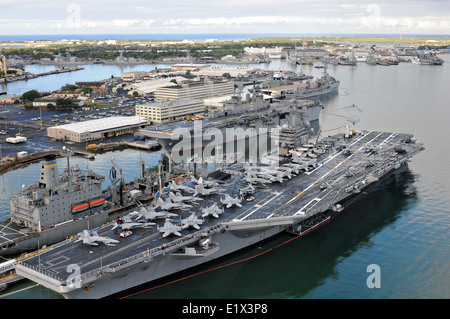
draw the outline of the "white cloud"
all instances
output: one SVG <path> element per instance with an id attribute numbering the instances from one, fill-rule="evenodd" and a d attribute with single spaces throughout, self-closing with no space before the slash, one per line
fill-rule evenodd
<path id="1" fill-rule="evenodd" d="M 46 0 L 40 0 L 38 6 L 32 0 L 0 0 L 3 9 L 8 10 L 8 16 L 0 21 L 0 33 L 13 33 L 17 34 L 74 32 L 79 33 L 128 33 L 207 32 L 272 33 L 401 33 L 450 33 L 450 1 L 410 0 L 379 0 L 375 1 L 349 0 L 338 1 L 332 0 L 263 0 L 231 0 L 227 1 L 173 0 L 169 3 L 154 1 L 131 0 L 127 1 L 115 0 L 80 1 L 76 4 L 71 0 L 61 0 L 57 2 Z M 69 7 L 77 9 L 67 11 Z"/>

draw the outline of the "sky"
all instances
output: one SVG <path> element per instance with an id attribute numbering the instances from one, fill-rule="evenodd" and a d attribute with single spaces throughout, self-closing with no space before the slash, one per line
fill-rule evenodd
<path id="1" fill-rule="evenodd" d="M 203 33 L 320 34 L 435 34 L 450 35 L 450 0 L 342 0 L 219 0 L 171 0 L 167 1 L 157 0 L 51 0 L 0 0 L 0 35 L 37 34 L 170 34 Z"/>

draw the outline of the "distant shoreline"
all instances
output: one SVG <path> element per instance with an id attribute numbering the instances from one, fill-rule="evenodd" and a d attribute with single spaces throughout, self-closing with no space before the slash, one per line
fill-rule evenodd
<path id="1" fill-rule="evenodd" d="M 31 41 L 38 42 L 46 42 L 77 41 L 99 41 L 106 40 L 129 41 L 179 41 L 183 40 L 198 41 L 212 40 L 223 41 L 237 41 L 265 39 L 282 39 L 313 40 L 346 41 L 351 43 L 366 42 L 383 43 L 388 39 L 395 42 L 401 41 L 404 44 L 426 43 L 425 40 L 434 40 L 439 43 L 450 43 L 450 35 L 440 34 L 435 35 L 417 34 L 319 34 L 315 35 L 311 34 L 223 34 L 201 34 L 196 34 L 74 34 L 34 35 L 0 35 L 0 44 L 29 45 Z"/>

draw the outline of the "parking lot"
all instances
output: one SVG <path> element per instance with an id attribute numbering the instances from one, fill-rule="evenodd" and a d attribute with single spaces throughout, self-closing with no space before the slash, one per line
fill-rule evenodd
<path id="1" fill-rule="evenodd" d="M 20 106 L 14 105 L 0 106 L 0 137 L 2 157 L 14 156 L 20 151 L 27 151 L 30 153 L 59 149 L 63 146 L 63 142 L 54 142 L 46 136 L 46 127 L 79 122 L 116 116 L 134 116 L 134 108 L 136 104 L 150 103 L 154 99 L 144 98 L 123 98 L 119 100 L 115 97 L 103 97 L 94 99 L 95 107 L 89 106 L 83 106 L 79 109 L 75 110 L 65 110 L 29 109 L 27 110 Z M 27 143 L 13 144 L 5 143 L 6 138 L 10 136 L 16 136 L 16 134 L 22 134 L 28 137 Z M 75 145 L 72 147 L 86 147 L 86 145 Z M 129 139 L 125 136 L 121 136 L 121 139 Z"/>

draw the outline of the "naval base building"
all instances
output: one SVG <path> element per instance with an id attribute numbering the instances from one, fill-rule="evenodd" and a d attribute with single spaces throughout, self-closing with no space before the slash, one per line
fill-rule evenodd
<path id="1" fill-rule="evenodd" d="M 46 128 L 48 137 L 57 140 L 64 140 L 78 142 L 83 142 L 95 140 L 107 137 L 110 137 L 133 132 L 148 125 L 148 121 L 145 117 L 133 116 L 129 116 L 125 117 L 112 117 L 68 124 Z"/>
<path id="2" fill-rule="evenodd" d="M 166 123 L 172 121 L 184 119 L 188 117 L 203 114 L 205 111 L 204 102 L 196 100 L 186 100 L 179 99 L 175 100 L 165 100 L 161 102 L 156 102 L 148 104 L 138 105 L 135 106 L 135 115 L 147 118 L 150 122 L 155 123 Z"/>
<path id="3" fill-rule="evenodd" d="M 202 82 L 195 82 L 187 83 L 179 85 L 171 86 L 161 87 L 157 89 L 154 94 L 156 99 L 160 101 L 167 99 L 179 99 L 200 100 L 204 100 L 213 97 L 221 96 L 230 95 L 234 94 L 234 83 L 225 81 L 206 81 Z"/>

